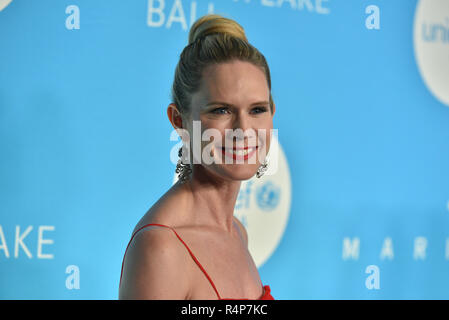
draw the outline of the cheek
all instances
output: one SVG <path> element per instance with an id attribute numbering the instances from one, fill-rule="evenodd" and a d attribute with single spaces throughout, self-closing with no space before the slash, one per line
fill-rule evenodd
<path id="1" fill-rule="evenodd" d="M 216 139 L 220 139 L 220 141 L 223 141 L 225 133 L 225 127 L 223 123 L 220 123 L 216 121 L 202 121 L 201 124 L 201 135 L 208 141 L 203 141 L 202 144 L 207 144 L 211 142 Z"/>
<path id="2" fill-rule="evenodd" d="M 266 148 L 266 153 L 268 153 L 270 146 L 272 138 L 272 135 L 274 135 L 274 133 L 272 133 L 273 129 L 273 125 L 272 120 L 268 121 L 258 128 L 258 136 L 259 142 L 262 146 Z"/>
<path id="3" fill-rule="evenodd" d="M 206 125 L 202 126 L 201 141 L 201 149 L 203 150 L 206 148 L 210 149 L 211 153 L 211 155 L 215 155 L 214 150 L 214 149 L 218 149 L 220 146 L 224 145 L 224 129 L 215 126 L 211 126 Z"/>

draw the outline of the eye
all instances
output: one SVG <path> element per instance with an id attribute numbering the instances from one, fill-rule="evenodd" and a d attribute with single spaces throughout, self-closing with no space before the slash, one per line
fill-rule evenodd
<path id="1" fill-rule="evenodd" d="M 263 106 L 258 106 L 260 107 L 256 107 L 251 110 L 251 112 L 258 114 L 259 113 L 267 112 L 267 108 Z"/>
<path id="2" fill-rule="evenodd" d="M 220 108 L 216 108 L 212 110 L 211 109 L 211 113 L 216 114 L 225 114 L 229 111 L 227 107 L 218 107 Z"/>

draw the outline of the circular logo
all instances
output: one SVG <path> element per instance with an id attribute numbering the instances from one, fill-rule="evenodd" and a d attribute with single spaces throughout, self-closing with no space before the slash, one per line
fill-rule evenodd
<path id="1" fill-rule="evenodd" d="M 420 0 L 417 4 L 414 21 L 414 48 L 416 61 L 423 80 L 430 91 L 438 100 L 449 107 L 449 5 L 449 1 L 445 0 Z"/>
<path id="2" fill-rule="evenodd" d="M 5 7 L 9 5 L 12 0 L 0 0 L 0 11 L 2 11 Z"/>
<path id="3" fill-rule="evenodd" d="M 242 181 L 240 189 L 234 209 L 234 216 L 238 218 L 246 228 L 248 235 L 248 248 L 252 256 L 257 267 L 259 267 L 266 262 L 278 246 L 283 235 L 289 218 L 291 198 L 291 186 L 290 173 L 287 161 L 276 135 L 272 137 L 270 148 L 268 168 L 264 175 L 260 178 L 254 177 L 246 181 Z M 173 183 L 177 182 L 177 174 L 175 174 Z"/>

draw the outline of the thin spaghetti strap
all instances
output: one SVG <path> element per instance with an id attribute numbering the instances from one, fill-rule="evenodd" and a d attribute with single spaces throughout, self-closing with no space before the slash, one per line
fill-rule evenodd
<path id="1" fill-rule="evenodd" d="M 201 264 L 190 249 L 180 236 L 178 234 L 173 227 L 169 227 L 175 234 L 178 238 L 184 245 L 190 254 L 192 258 L 205 275 L 209 281 L 217 295 L 219 300 L 221 299 L 221 298 L 215 285 L 210 277 L 205 270 Z"/>
<path id="2" fill-rule="evenodd" d="M 152 223 L 154 224 L 148 224 L 141 227 L 133 234 L 131 238 L 125 251 L 124 258 L 123 258 L 121 274 L 120 279 L 120 285 L 122 277 L 124 261 L 126 253 L 126 252 L 135 235 L 141 230 L 149 226 L 159 226 L 168 228 L 172 230 L 178 238 L 181 241 L 188 251 L 192 258 L 205 275 L 208 280 L 212 286 L 220 301 L 221 298 L 212 280 L 198 260 L 188 246 L 178 234 L 175 230 L 175 229 L 169 226 L 160 224 Z"/>

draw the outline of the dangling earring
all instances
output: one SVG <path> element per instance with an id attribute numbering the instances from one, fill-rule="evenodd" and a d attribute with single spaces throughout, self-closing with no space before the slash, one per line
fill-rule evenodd
<path id="1" fill-rule="evenodd" d="M 264 174 L 267 170 L 268 166 L 268 157 L 266 157 L 263 163 L 258 169 L 256 173 L 256 177 L 259 178 L 264 175 Z"/>
<path id="2" fill-rule="evenodd" d="M 178 156 L 181 158 L 178 161 L 175 172 L 178 173 L 178 179 L 182 181 L 186 181 L 187 180 L 189 175 L 192 171 L 190 164 L 184 164 L 182 161 L 182 150 L 183 148 L 181 147 L 178 152 Z"/>

